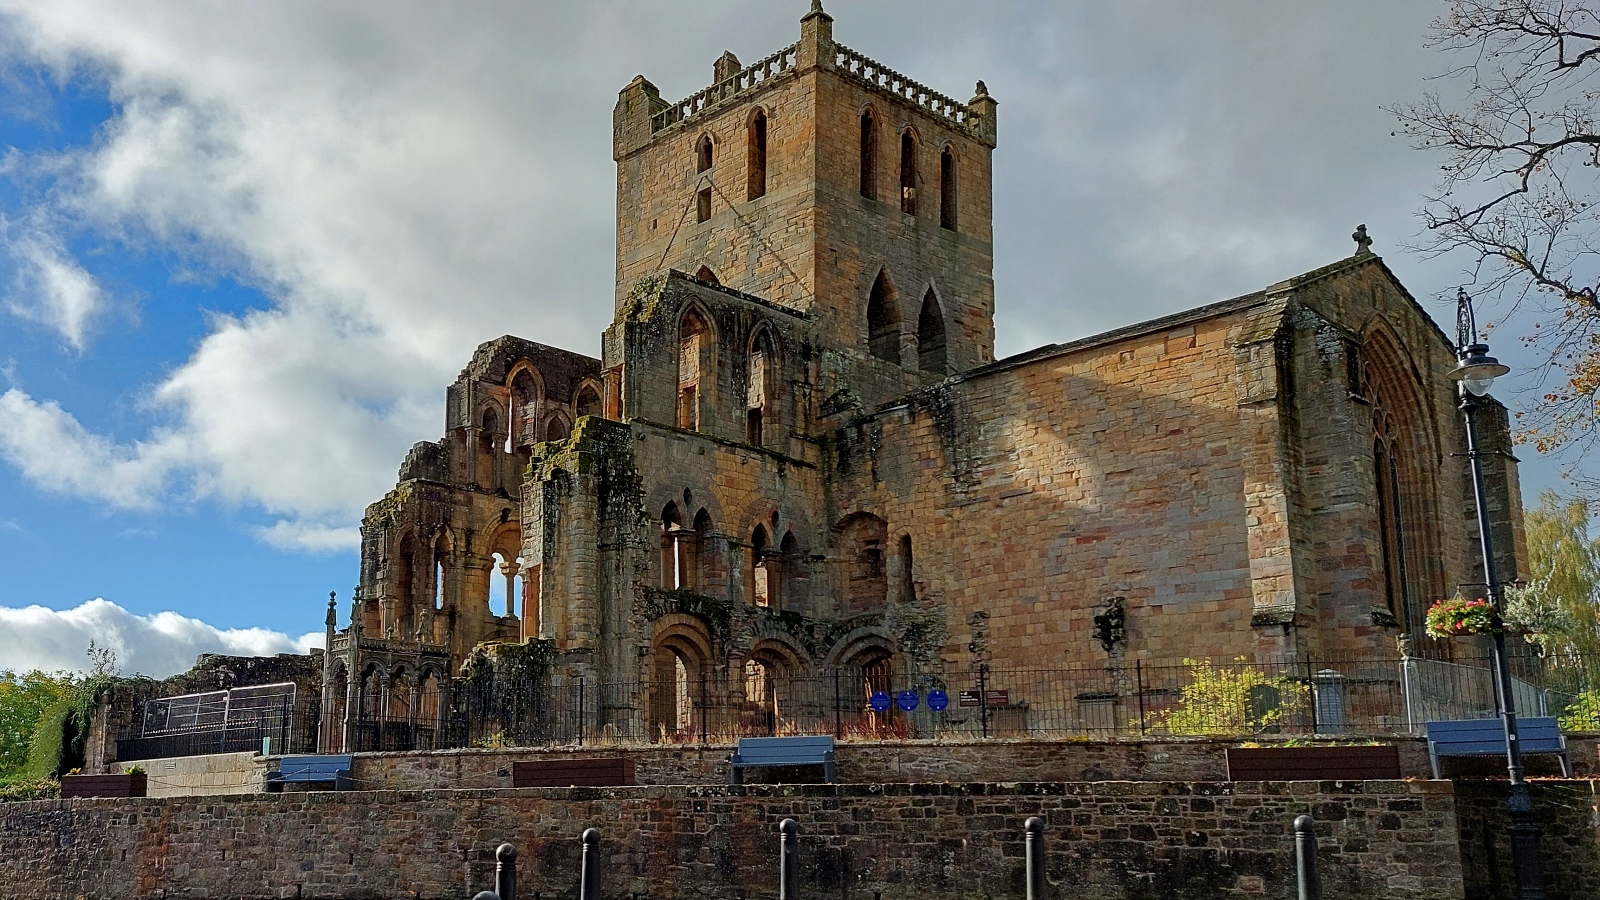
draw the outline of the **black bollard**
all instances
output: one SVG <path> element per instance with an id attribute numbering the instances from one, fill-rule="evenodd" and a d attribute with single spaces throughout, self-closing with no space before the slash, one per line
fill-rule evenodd
<path id="1" fill-rule="evenodd" d="M 515 863 L 517 855 L 516 848 L 510 843 L 504 843 L 496 849 L 496 859 L 495 892 L 499 900 L 515 900 Z"/>
<path id="2" fill-rule="evenodd" d="M 799 895 L 798 828 L 798 824 L 793 818 L 785 818 L 779 824 L 780 838 L 780 881 L 779 900 L 798 900 Z"/>
<path id="3" fill-rule="evenodd" d="M 1296 818 L 1294 822 L 1297 874 L 1298 900 L 1321 900 L 1322 896 L 1316 866 L 1317 847 L 1314 819 L 1306 814 Z"/>
<path id="4" fill-rule="evenodd" d="M 600 849 L 600 837 L 597 828 L 588 828 L 582 834 L 581 880 L 579 900 L 601 900 Z"/>
<path id="5" fill-rule="evenodd" d="M 1038 816 L 1027 818 L 1024 825 L 1025 835 L 1025 871 L 1027 900 L 1043 900 L 1045 892 L 1044 853 L 1044 821 Z"/>

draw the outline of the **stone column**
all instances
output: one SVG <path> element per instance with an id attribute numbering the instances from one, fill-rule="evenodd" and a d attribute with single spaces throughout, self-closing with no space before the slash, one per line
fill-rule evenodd
<path id="1" fill-rule="evenodd" d="M 343 725 L 342 748 L 343 752 L 350 753 L 356 749 L 357 731 L 360 703 L 360 655 L 359 651 L 361 626 L 362 601 L 357 599 L 353 604 L 347 651 L 347 671 L 346 702 Z"/>
<path id="2" fill-rule="evenodd" d="M 321 699 L 321 713 L 319 717 L 317 748 L 319 753 L 329 753 L 332 739 L 333 722 L 334 687 L 332 682 L 333 660 L 333 645 L 336 632 L 336 593 L 330 592 L 327 613 L 325 619 L 325 641 L 324 645 Z"/>
<path id="3" fill-rule="evenodd" d="M 498 568 L 505 580 L 506 616 L 517 616 L 515 598 L 515 586 L 520 566 L 515 559 L 505 559 Z"/>

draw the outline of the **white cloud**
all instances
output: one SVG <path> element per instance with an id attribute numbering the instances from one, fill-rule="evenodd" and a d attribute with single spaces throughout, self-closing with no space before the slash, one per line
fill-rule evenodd
<path id="1" fill-rule="evenodd" d="M 439 437 L 443 391 L 478 343 L 507 332 L 593 354 L 611 309 L 614 188 L 610 114 L 618 88 L 643 71 L 672 99 L 706 86 L 712 59 L 729 46 L 750 62 L 797 39 L 804 1 L 762 10 L 730 0 L 669 4 L 283 2 L 251 5 L 101 0 L 0 0 L 0 54 L 105 84 L 117 110 L 89 145 L 61 153 L 8 153 L 8 177 L 48 183 L 30 220 L 50 225 L 17 240 L 42 286 L 29 309 L 80 345 L 107 299 L 57 236 L 73 229 L 178 257 L 180 270 L 234 277 L 265 292 L 265 310 L 215 317 L 193 352 L 147 389 L 149 412 L 167 426 L 134 443 L 89 433 L 50 400 L 11 396 L 4 414 L 32 429 L 0 445 L 10 462 L 43 486 L 137 507 L 176 489 L 262 508 L 282 521 L 258 534 L 278 547 L 344 547 L 362 507 L 382 494 L 411 443 Z M 837 39 L 960 98 L 982 77 L 1002 103 L 994 198 L 1000 354 L 1251 291 L 1349 253 L 1349 230 L 1366 220 L 1386 251 L 1413 230 L 1411 212 L 1432 174 L 1427 160 L 1386 136 L 1393 124 L 1377 105 L 1418 95 L 1428 9 L 1378 0 L 1323 6 L 1261 3 L 997 4 L 975 27 L 966 2 L 829 2 Z M 111 465 L 111 480 L 79 465 Z"/>
<path id="2" fill-rule="evenodd" d="M 13 314 L 51 327 L 76 349 L 83 350 L 91 320 L 105 309 L 108 301 L 105 292 L 93 276 L 68 254 L 58 242 L 42 231 L 30 230 L 22 237 L 10 242 L 5 248 L 14 260 L 16 271 L 7 301 L 7 307 Z"/>
<path id="3" fill-rule="evenodd" d="M 184 453 L 173 435 L 157 432 L 151 442 L 123 446 L 91 433 L 54 401 L 39 402 L 20 390 L 13 387 L 0 396 L 0 455 L 42 488 L 94 498 L 124 509 L 148 509 L 154 506 L 171 469 L 180 462 Z"/>
<path id="4" fill-rule="evenodd" d="M 90 663 L 85 653 L 90 641 L 116 653 L 121 673 L 165 677 L 188 670 L 201 653 L 254 656 L 302 652 L 322 644 L 324 636 L 320 631 L 296 637 L 262 628 L 220 629 L 201 621 L 172 612 L 161 612 L 146 616 L 136 615 L 105 599 L 93 599 L 69 610 L 57 611 L 40 606 L 17 608 L 0 607 L 0 632 L 8 637 L 0 646 L 0 670 L 84 671 Z"/>
<path id="5" fill-rule="evenodd" d="M 255 534 L 270 545 L 284 549 L 323 553 L 347 551 L 357 549 L 360 544 L 359 527 L 321 525 L 300 520 L 281 520 L 270 526 L 257 529 Z"/>

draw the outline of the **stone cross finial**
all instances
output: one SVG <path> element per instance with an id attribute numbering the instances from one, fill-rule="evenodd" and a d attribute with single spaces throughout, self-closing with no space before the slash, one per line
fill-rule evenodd
<path id="1" fill-rule="evenodd" d="M 1372 241 L 1367 232 L 1367 227 L 1363 224 L 1359 224 L 1352 235 L 1352 239 L 1356 242 L 1357 246 L 1356 256 L 1372 255 L 1370 248 Z"/>

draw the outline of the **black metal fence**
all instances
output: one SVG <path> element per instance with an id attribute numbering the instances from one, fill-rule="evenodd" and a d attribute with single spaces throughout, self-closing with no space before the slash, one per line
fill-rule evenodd
<path id="1" fill-rule="evenodd" d="M 121 761 L 193 756 L 238 752 L 276 753 L 297 752 L 314 752 L 316 748 L 320 705 L 317 697 L 309 698 L 297 707 L 291 695 L 273 698 L 273 702 L 233 708 L 225 718 L 191 727 L 176 728 L 160 732 L 124 735 L 116 739 L 116 759 Z"/>
<path id="2" fill-rule="evenodd" d="M 454 682 L 440 696 L 389 705 L 402 714 L 358 716 L 355 750 L 603 744 L 721 744 L 747 735 L 832 734 L 841 739 L 938 738 L 1025 738 L 1417 732 L 1429 720 L 1493 717 L 1497 710 L 1490 657 L 1431 659 L 1394 657 L 1300 657 L 1271 661 L 1193 661 L 1044 669 L 983 666 L 943 675 L 876 668 L 788 674 L 757 665 L 691 671 L 681 666 L 651 681 L 610 682 L 556 675 Z M 1570 671 L 1524 655 L 1513 660 L 1517 710 L 1524 715 L 1557 715 L 1574 696 Z"/>

